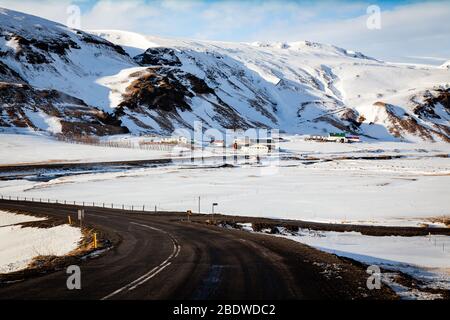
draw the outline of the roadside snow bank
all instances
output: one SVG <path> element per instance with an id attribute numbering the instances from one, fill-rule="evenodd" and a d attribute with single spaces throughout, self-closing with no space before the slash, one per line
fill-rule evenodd
<path id="1" fill-rule="evenodd" d="M 24 269 L 38 256 L 64 256 L 77 248 L 79 243 L 82 239 L 82 234 L 80 229 L 66 225 L 62 225 L 55 227 L 46 229 L 40 228 L 24 228 L 17 225 L 15 226 L 6 226 L 0 227 L 0 274 L 18 271 Z M 27 220 L 28 216 L 18 216 L 23 218 L 23 220 Z M 2 212 L 0 216 L 4 216 Z"/>
<path id="2" fill-rule="evenodd" d="M 40 221 L 45 220 L 45 218 L 42 218 L 25 215 L 19 215 L 14 213 L 3 211 L 0 210 L 0 228 L 6 226 L 27 222 Z"/>

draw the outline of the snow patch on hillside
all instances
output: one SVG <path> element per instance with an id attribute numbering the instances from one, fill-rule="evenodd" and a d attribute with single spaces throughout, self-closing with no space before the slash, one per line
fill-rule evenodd
<path id="1" fill-rule="evenodd" d="M 89 32 L 105 39 L 109 41 L 118 45 L 122 46 L 128 54 L 132 57 L 140 54 L 144 52 L 149 48 L 158 46 L 158 44 L 150 41 L 143 35 L 137 33 L 125 31 L 117 30 L 90 30 Z"/>

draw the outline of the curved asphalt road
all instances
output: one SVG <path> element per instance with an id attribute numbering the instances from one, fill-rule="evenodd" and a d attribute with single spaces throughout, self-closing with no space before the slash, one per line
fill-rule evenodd
<path id="1" fill-rule="evenodd" d="M 67 275 L 64 270 L 19 282 L 0 286 L 0 299 L 153 299 L 186 299 L 190 300 L 217 299 L 340 299 L 365 298 L 392 298 L 392 293 L 387 289 L 370 291 L 365 288 L 367 277 L 364 269 L 334 256 L 288 240 L 270 236 L 249 233 L 237 230 L 226 230 L 218 227 L 192 222 L 181 221 L 184 217 L 180 214 L 129 214 L 117 210 L 86 208 L 86 223 L 122 239 L 120 244 L 96 259 L 85 260 L 80 266 L 82 274 L 82 289 L 70 291 L 66 288 Z M 70 214 L 75 219 L 76 207 L 70 206 L 8 201 L 0 201 L 0 209 L 65 217 Z"/>

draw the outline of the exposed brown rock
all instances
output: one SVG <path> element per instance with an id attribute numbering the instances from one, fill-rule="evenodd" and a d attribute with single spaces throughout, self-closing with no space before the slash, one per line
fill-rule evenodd
<path id="1" fill-rule="evenodd" d="M 121 126 L 121 122 L 113 115 L 104 112 L 96 108 L 87 105 L 84 101 L 55 90 L 38 90 L 26 84 L 0 83 L 0 114 L 3 115 L 0 126 L 7 127 L 30 128 L 36 130 L 40 130 L 39 125 L 33 122 L 28 115 L 40 112 L 50 117 L 56 117 L 60 120 L 62 127 L 62 134 L 69 135 L 91 134 L 100 135 L 104 135 L 124 133 L 129 131 Z"/>
<path id="2" fill-rule="evenodd" d="M 435 108 L 440 103 L 450 116 L 450 88 L 446 89 L 437 89 L 433 92 L 428 91 L 423 104 L 420 104 L 414 108 L 414 113 L 420 117 L 438 119 L 442 118 L 437 114 L 436 115 Z"/>

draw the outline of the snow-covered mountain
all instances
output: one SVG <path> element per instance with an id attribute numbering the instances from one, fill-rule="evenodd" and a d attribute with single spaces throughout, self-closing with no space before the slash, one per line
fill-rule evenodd
<path id="1" fill-rule="evenodd" d="M 0 9 L 0 81 L 30 86 L 36 91 L 55 90 L 77 99 L 94 113 L 103 115 L 99 119 L 80 118 L 68 120 L 62 114 L 55 117 L 65 121 L 105 124 L 116 128 L 107 130 L 90 129 L 85 132 L 106 134 L 116 131 L 169 133 L 177 128 L 192 128 L 194 120 L 201 120 L 205 128 L 277 128 L 289 133 L 312 134 L 340 131 L 348 131 L 379 139 L 438 140 L 450 141 L 450 74 L 447 68 L 393 64 L 382 62 L 359 53 L 332 46 L 305 41 L 292 43 L 234 43 L 165 39 L 120 31 L 81 32 L 43 19 L 8 10 Z M 12 124 L 4 110 L 13 102 L 6 103 L 2 95 L 0 99 L 3 123 Z M 37 110 L 38 114 L 48 118 L 47 111 Z"/>

